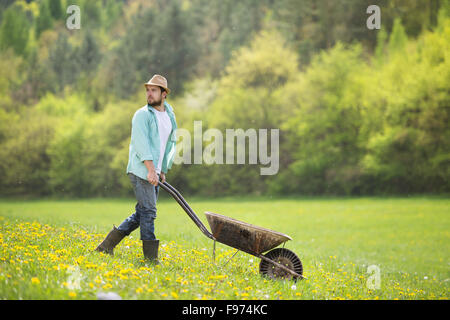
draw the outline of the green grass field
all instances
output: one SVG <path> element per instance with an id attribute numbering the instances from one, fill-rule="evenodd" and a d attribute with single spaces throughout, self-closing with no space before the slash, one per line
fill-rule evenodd
<path id="1" fill-rule="evenodd" d="M 215 264 L 212 260 L 212 242 L 203 235 L 174 200 L 164 197 L 159 200 L 156 233 L 160 241 L 160 266 L 153 266 L 144 261 L 138 229 L 116 248 L 114 257 L 92 252 L 113 225 L 118 225 L 133 211 L 135 199 L 42 200 L 0 200 L 0 299 L 96 299 L 99 292 L 115 292 L 124 299 L 448 299 L 450 279 L 450 200 L 443 198 L 338 198 L 284 199 L 266 198 L 186 199 L 204 223 L 208 226 L 203 211 L 211 211 L 287 234 L 293 238 L 284 246 L 295 252 L 302 261 L 306 280 L 288 281 L 267 279 L 258 274 L 259 258 L 240 252 L 225 266 L 235 249 L 217 243 Z"/>

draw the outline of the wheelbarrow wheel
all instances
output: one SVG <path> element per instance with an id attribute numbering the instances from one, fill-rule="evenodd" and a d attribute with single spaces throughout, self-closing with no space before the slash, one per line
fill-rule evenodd
<path id="1" fill-rule="evenodd" d="M 290 250 L 283 248 L 277 248 L 270 251 L 266 254 L 264 256 L 269 259 L 282 265 L 295 272 L 301 276 L 303 272 L 303 269 L 301 261 L 295 253 Z M 298 277 L 296 277 L 290 273 L 278 266 L 265 260 L 261 260 L 259 267 L 259 272 L 263 275 L 273 279 L 280 279 L 297 280 Z"/>

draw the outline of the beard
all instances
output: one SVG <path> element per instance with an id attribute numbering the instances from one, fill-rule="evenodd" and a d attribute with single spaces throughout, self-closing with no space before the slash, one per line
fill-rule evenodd
<path id="1" fill-rule="evenodd" d="M 156 107 L 156 106 L 160 106 L 162 101 L 162 100 L 161 96 L 159 100 L 156 100 L 155 98 L 155 100 L 151 102 L 149 100 L 148 102 L 151 106 Z"/>

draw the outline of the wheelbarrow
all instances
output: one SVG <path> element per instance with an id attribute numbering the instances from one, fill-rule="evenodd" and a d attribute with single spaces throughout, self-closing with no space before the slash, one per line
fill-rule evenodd
<path id="1" fill-rule="evenodd" d="M 195 213 L 176 189 L 168 183 L 159 181 L 159 186 L 167 192 L 173 197 L 202 232 L 205 236 L 214 241 L 213 256 L 215 260 L 215 245 L 216 241 L 231 247 L 238 249 L 231 258 L 240 250 L 261 259 L 259 266 L 259 273 L 274 279 L 279 278 L 298 280 L 298 278 L 303 279 L 303 269 L 301 261 L 295 253 L 288 249 L 284 248 L 275 248 L 286 241 L 292 240 L 289 236 L 282 233 L 253 225 L 215 213 L 209 212 L 205 212 L 206 217 L 211 229 L 212 233 L 208 230 Z"/>

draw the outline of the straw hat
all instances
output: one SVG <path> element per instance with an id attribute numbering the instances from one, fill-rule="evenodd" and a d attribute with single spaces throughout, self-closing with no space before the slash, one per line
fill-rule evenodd
<path id="1" fill-rule="evenodd" d="M 170 92 L 170 88 L 169 90 L 166 78 L 160 75 L 154 75 L 148 82 L 144 84 L 144 86 L 151 85 L 159 86 L 165 89 L 168 95 Z"/>

